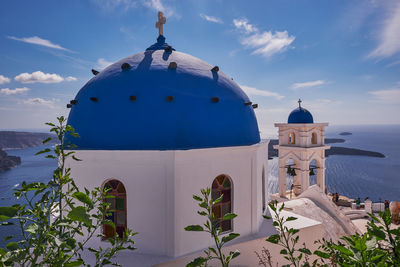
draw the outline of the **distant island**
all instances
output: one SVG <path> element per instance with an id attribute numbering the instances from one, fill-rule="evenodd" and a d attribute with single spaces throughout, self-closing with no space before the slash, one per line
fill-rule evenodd
<path id="1" fill-rule="evenodd" d="M 20 149 L 32 147 L 42 145 L 42 142 L 49 137 L 51 137 L 54 139 L 49 144 L 54 144 L 57 140 L 55 141 L 56 135 L 48 133 L 25 132 L 9 131 L 0 131 L 0 149 L 6 150 L 11 149 Z"/>
<path id="2" fill-rule="evenodd" d="M 351 132 L 342 132 L 338 134 L 344 136 L 351 135 L 353 134 Z"/>
<path id="3" fill-rule="evenodd" d="M 338 155 L 359 156 L 365 156 L 372 157 L 385 158 L 385 155 L 381 153 L 377 152 L 358 149 L 353 148 L 341 147 L 331 146 L 331 149 L 326 150 L 325 153 L 326 156 Z M 278 150 L 274 149 L 273 147 L 274 145 L 278 145 L 278 140 L 276 139 L 271 139 L 269 144 L 268 151 L 268 159 L 272 159 L 274 157 L 278 157 Z M 342 143 L 346 142 L 345 141 L 344 139 L 330 138 L 326 138 L 325 140 L 325 144 Z"/>
<path id="4" fill-rule="evenodd" d="M 16 156 L 8 156 L 6 152 L 1 149 L 0 150 L 0 172 L 2 172 L 10 169 L 21 163 L 21 158 Z"/>
<path id="5" fill-rule="evenodd" d="M 44 133 L 25 132 L 7 131 L 0 131 L 0 172 L 6 171 L 20 164 L 21 164 L 21 158 L 17 156 L 10 156 L 3 150 L 16 149 L 22 149 L 42 145 L 42 142 L 49 137 L 55 138 L 56 136 L 54 134 Z M 56 140 L 52 140 L 48 143 L 53 144 L 57 141 Z"/>

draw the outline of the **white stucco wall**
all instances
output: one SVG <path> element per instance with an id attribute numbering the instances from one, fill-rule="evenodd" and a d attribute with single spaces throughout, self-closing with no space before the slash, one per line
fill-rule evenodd
<path id="1" fill-rule="evenodd" d="M 200 250 L 208 246 L 211 240 L 205 233 L 187 232 L 183 229 L 188 225 L 201 223 L 204 219 L 197 214 L 198 207 L 191 195 L 200 193 L 200 188 L 211 187 L 212 181 L 220 174 L 227 174 L 233 180 L 233 211 L 239 215 L 233 222 L 233 231 L 240 233 L 242 236 L 257 232 L 262 218 L 262 167 L 268 174 L 268 142 L 248 146 L 174 151 L 76 151 L 76 156 L 83 161 L 67 161 L 67 167 L 71 167 L 71 173 L 78 187 L 91 189 L 102 186 L 108 179 L 117 179 L 123 183 L 127 192 L 127 221 L 128 227 L 139 233 L 135 238 L 138 253 L 147 253 L 159 255 L 166 255 L 174 257 Z M 89 246 L 107 244 L 98 238 L 94 238 Z M 264 184 L 268 186 L 268 176 Z"/>

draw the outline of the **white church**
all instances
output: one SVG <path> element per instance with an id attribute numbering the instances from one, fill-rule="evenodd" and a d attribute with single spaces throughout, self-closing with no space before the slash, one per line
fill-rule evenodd
<path id="1" fill-rule="evenodd" d="M 211 187 L 213 199 L 223 194 L 223 201 L 212 209 L 218 218 L 222 218 L 225 213 L 235 212 L 239 217 L 229 221 L 220 221 L 223 233 L 236 232 L 248 241 L 259 234 L 266 221 L 262 216 L 270 199 L 267 194 L 268 142 L 261 140 L 254 110 L 256 106 L 233 80 L 219 69 L 193 56 L 177 51 L 165 41 L 163 34 L 164 17 L 160 11 L 156 26 L 159 30 L 157 41 L 143 52 L 127 57 L 109 66 L 100 72 L 94 71 L 95 76 L 83 86 L 71 103 L 68 124 L 73 126 L 80 137 L 67 140 L 77 146 L 75 155 L 83 161 L 69 161 L 68 165 L 77 185 L 83 188 L 108 187 L 115 198 L 109 199 L 114 210 L 110 219 L 116 224 L 116 234 L 113 228 L 105 226 L 101 231 L 108 237 L 121 233 L 128 227 L 139 233 L 134 239 L 139 253 L 173 259 L 203 250 L 213 244 L 209 236 L 203 233 L 184 231 L 185 226 L 201 223 L 202 218 L 197 214 L 198 206 L 191 196 L 199 193 L 201 188 Z M 296 195 L 300 194 L 309 187 L 310 161 L 316 160 L 317 184 L 323 191 L 325 187 L 324 175 L 325 151 L 329 147 L 324 145 L 324 128 L 328 123 L 314 123 L 311 114 L 299 105 L 289 116 L 288 123 L 274 125 L 279 128 L 279 189 L 279 197 L 286 197 L 286 171 L 289 165 L 296 173 L 293 180 Z M 93 238 L 90 246 L 105 245 L 101 238 Z"/>

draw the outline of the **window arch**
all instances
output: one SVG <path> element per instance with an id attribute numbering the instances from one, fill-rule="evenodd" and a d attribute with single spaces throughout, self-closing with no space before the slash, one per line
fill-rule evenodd
<path id="1" fill-rule="evenodd" d="M 115 196 L 112 198 L 105 198 L 103 202 L 110 203 L 110 215 L 105 218 L 111 220 L 115 225 L 115 229 L 109 225 L 104 225 L 103 230 L 104 238 L 110 238 L 114 237 L 116 232 L 121 238 L 127 227 L 127 212 L 126 203 L 127 205 L 126 196 L 126 191 L 124 185 L 119 181 L 114 179 L 107 182 L 104 186 L 104 190 L 106 190 L 108 195 Z"/>
<path id="2" fill-rule="evenodd" d="M 313 132 L 312 134 L 311 143 L 313 144 L 317 144 L 317 133 Z"/>
<path id="3" fill-rule="evenodd" d="M 293 132 L 292 131 L 289 135 L 289 144 L 295 144 L 296 140 L 295 139 L 295 133 Z"/>
<path id="4" fill-rule="evenodd" d="M 229 177 L 225 175 L 220 175 L 215 178 L 212 184 L 212 199 L 214 200 L 218 198 L 223 194 L 222 201 L 212 206 L 212 211 L 216 218 L 218 222 L 218 226 L 221 226 L 222 232 L 226 232 L 232 230 L 232 220 L 228 220 L 222 221 L 223 216 L 228 213 L 232 213 L 232 183 Z"/>

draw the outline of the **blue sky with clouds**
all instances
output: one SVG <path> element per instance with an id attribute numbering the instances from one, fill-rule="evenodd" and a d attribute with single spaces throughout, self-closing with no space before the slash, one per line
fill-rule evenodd
<path id="1" fill-rule="evenodd" d="M 285 122 L 291 110 L 297 106 L 297 99 L 302 98 L 304 106 L 312 112 L 316 121 L 337 124 L 400 124 L 400 5 L 400 1 L 339 0 L 335 1 L 306 0 L 302 1 L 182 0 L 116 0 L 22 1 L 3 0 L 0 15 L 0 129 L 42 128 L 45 121 L 54 121 L 57 115 L 68 114 L 66 105 L 92 76 L 91 68 L 100 70 L 109 64 L 127 56 L 144 50 L 155 41 L 159 31 L 154 27 L 158 10 L 162 10 L 167 18 L 164 34 L 171 45 L 178 50 L 195 56 L 213 65 L 217 65 L 235 80 L 259 106 L 256 111 L 261 131 L 265 137 L 277 131 L 273 128 L 273 122 Z"/>

